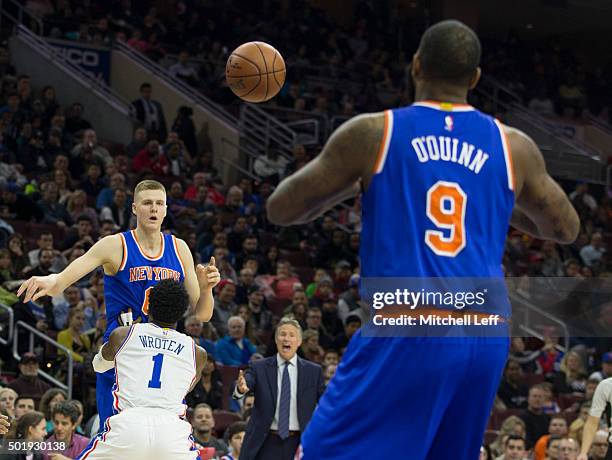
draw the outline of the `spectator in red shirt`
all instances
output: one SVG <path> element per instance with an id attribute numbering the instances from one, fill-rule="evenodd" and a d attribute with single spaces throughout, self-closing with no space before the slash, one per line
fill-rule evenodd
<path id="1" fill-rule="evenodd" d="M 187 188 L 183 197 L 187 200 L 194 201 L 197 199 L 198 189 L 201 186 L 206 186 L 206 174 L 203 172 L 196 172 L 193 176 L 193 180 L 191 184 Z"/>
<path id="2" fill-rule="evenodd" d="M 166 157 L 161 153 L 159 142 L 153 139 L 148 142 L 146 148 L 140 151 L 133 160 L 132 164 L 132 168 L 134 172 L 142 175 L 147 174 L 153 174 L 159 176 L 165 176 L 168 172 L 168 163 Z"/>

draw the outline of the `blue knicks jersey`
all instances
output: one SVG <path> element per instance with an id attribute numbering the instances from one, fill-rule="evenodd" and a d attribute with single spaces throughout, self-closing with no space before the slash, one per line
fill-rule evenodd
<path id="1" fill-rule="evenodd" d="M 139 244 L 134 230 L 120 233 L 123 247 L 123 256 L 121 265 L 118 272 L 114 276 L 104 275 L 104 287 L 107 321 L 107 327 L 104 337 L 104 343 L 108 340 L 109 335 L 118 325 L 118 319 L 121 312 L 131 308 L 134 322 L 140 316 L 145 323 L 147 321 L 148 303 L 148 291 L 160 280 L 170 278 L 183 282 L 185 273 L 184 267 L 179 255 L 176 238 L 172 235 L 159 234 L 162 241 L 160 254 L 152 255 L 146 254 Z"/>
<path id="2" fill-rule="evenodd" d="M 370 185 L 362 197 L 362 223 L 361 246 L 362 276 L 367 277 L 470 277 L 487 278 L 504 276 L 501 266 L 506 235 L 514 203 L 514 180 L 510 152 L 501 125 L 493 118 L 469 106 L 429 102 L 419 102 L 407 107 L 385 112 L 385 132 Z"/>

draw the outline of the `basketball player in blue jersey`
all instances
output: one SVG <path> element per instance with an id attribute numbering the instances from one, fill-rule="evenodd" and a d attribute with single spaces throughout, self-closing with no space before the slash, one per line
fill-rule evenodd
<path id="1" fill-rule="evenodd" d="M 416 102 L 408 107 L 355 117 L 341 126 L 330 138 L 319 157 L 281 183 L 267 202 L 268 219 L 278 225 L 293 225 L 309 222 L 337 203 L 362 191 L 362 225 L 361 248 L 362 278 L 383 277 L 465 277 L 501 279 L 503 250 L 509 223 L 535 237 L 569 245 L 579 232 L 579 218 L 562 189 L 547 173 L 541 152 L 528 136 L 467 105 L 467 93 L 479 82 L 481 45 L 474 31 L 458 21 L 444 21 L 429 28 L 424 34 L 411 66 Z M 413 460 L 476 460 L 509 348 L 509 337 L 366 337 L 361 330 L 354 335 L 339 366 L 302 437 L 303 459 L 399 458 Z"/>
<path id="2" fill-rule="evenodd" d="M 157 181 L 145 180 L 136 185 L 132 211 L 136 215 L 137 225 L 135 230 L 108 236 L 98 241 L 85 254 L 74 261 L 61 273 L 40 277 L 33 277 L 23 283 L 18 290 L 19 297 L 25 293 L 24 302 L 34 301 L 45 295 L 56 296 L 96 268 L 102 266 L 104 270 L 104 290 L 106 307 L 107 327 L 104 337 L 104 343 L 116 327 L 138 321 L 147 322 L 148 304 L 148 295 L 152 287 L 161 279 L 173 279 L 184 283 L 190 298 L 191 312 L 201 321 L 209 321 L 212 315 L 214 303 L 212 290 L 221 278 L 213 257 L 208 266 L 199 265 L 195 267 L 189 248 L 183 240 L 161 233 L 161 226 L 167 211 L 165 187 Z M 107 418 L 113 414 L 112 388 L 115 381 L 114 368 L 104 373 L 97 373 L 96 395 L 101 428 Z"/>

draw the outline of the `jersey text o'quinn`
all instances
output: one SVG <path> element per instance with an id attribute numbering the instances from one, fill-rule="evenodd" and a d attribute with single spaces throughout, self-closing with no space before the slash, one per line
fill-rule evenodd
<path id="1" fill-rule="evenodd" d="M 179 343 L 174 340 L 168 339 L 163 339 L 158 337 L 154 337 L 146 335 L 139 335 L 139 338 L 144 348 L 151 349 L 158 349 L 165 350 L 176 353 L 178 356 L 185 347 L 184 345 Z"/>
<path id="2" fill-rule="evenodd" d="M 177 281 L 180 281 L 181 273 L 172 269 L 162 267 L 140 266 L 129 268 L 129 282 L 146 281 L 144 280 L 153 281 L 151 280 L 158 281 L 171 278 Z"/>
<path id="3" fill-rule="evenodd" d="M 455 163 L 462 165 L 478 175 L 489 157 L 489 155 L 481 149 L 464 141 L 462 142 L 459 139 L 446 136 L 435 136 L 431 135 L 412 138 L 411 143 L 417 155 L 419 161 L 422 163 L 429 161 L 443 161 Z M 458 147 L 461 142 L 461 148 Z"/>

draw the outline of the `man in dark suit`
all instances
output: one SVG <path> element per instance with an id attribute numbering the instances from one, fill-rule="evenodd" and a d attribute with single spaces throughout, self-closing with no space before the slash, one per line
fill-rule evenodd
<path id="1" fill-rule="evenodd" d="M 306 429 L 319 399 L 325 388 L 321 367 L 314 363 L 299 358 L 295 353 L 302 342 L 302 329 L 297 321 L 283 318 L 278 325 L 275 336 L 278 353 L 271 357 L 253 362 L 244 374 L 241 370 L 234 393 L 234 398 L 241 398 L 251 390 L 255 395 L 255 403 L 251 417 L 248 423 L 239 460 L 292 460 L 299 445 L 301 433 Z"/>
<path id="2" fill-rule="evenodd" d="M 153 138 L 158 140 L 162 143 L 166 142 L 167 132 L 167 128 L 163 108 L 159 102 L 151 99 L 152 95 L 152 87 L 150 83 L 141 83 L 140 90 L 141 97 L 131 103 L 130 110 L 132 118 L 138 120 L 145 128 L 149 134 L 149 138 Z"/>

